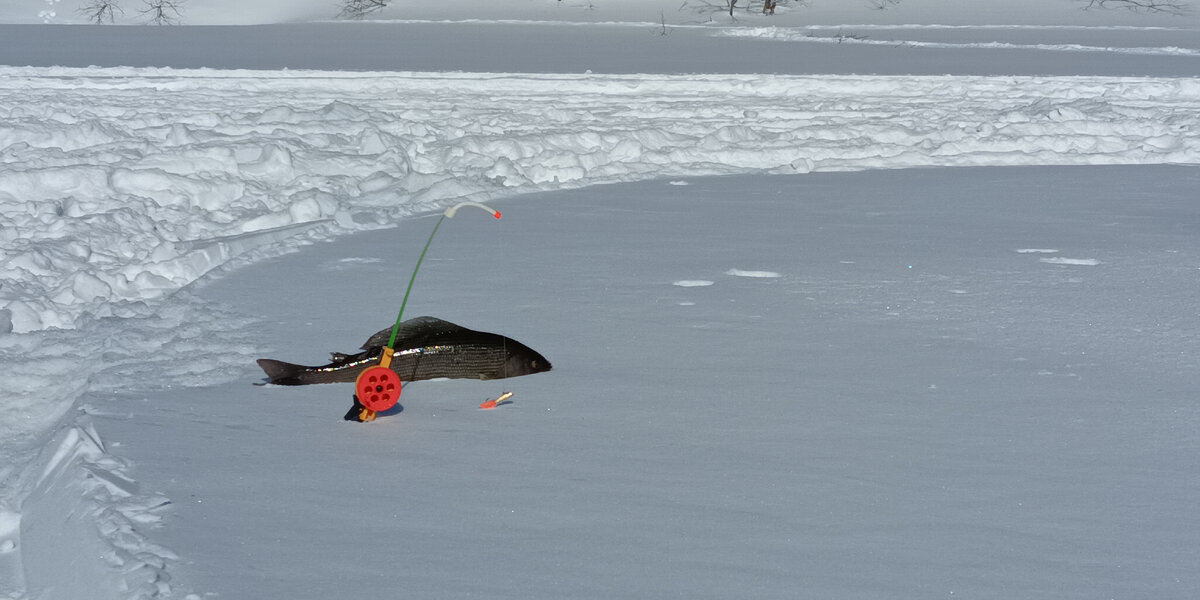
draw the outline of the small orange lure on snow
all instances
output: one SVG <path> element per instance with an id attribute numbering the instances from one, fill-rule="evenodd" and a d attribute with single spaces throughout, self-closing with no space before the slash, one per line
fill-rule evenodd
<path id="1" fill-rule="evenodd" d="M 502 395 L 495 399 L 489 399 L 480 405 L 480 409 L 489 410 L 494 409 L 502 405 L 512 403 L 511 399 L 515 394 L 512 392 L 504 392 Z"/>

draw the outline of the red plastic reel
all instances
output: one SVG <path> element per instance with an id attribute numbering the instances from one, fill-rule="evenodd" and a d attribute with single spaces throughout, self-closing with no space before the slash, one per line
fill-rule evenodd
<path id="1" fill-rule="evenodd" d="M 380 366 L 375 366 L 364 370 L 356 379 L 355 389 L 359 403 L 368 409 L 378 412 L 388 410 L 397 404 L 402 388 L 399 376 L 389 368 Z"/>

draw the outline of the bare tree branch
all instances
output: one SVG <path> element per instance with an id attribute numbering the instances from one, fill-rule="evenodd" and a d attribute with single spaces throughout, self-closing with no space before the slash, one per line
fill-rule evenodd
<path id="1" fill-rule="evenodd" d="M 124 12 L 120 7 L 117 0 L 90 0 L 87 4 L 78 9 L 78 12 L 84 16 L 87 20 L 97 24 L 110 23 L 114 23 L 116 14 L 119 13 L 124 14 Z"/>
<path id="2" fill-rule="evenodd" d="M 1077 0 L 1087 3 L 1083 10 L 1095 8 L 1104 9 L 1121 9 L 1136 12 L 1153 12 L 1182 15 L 1191 11 L 1190 3 L 1183 0 Z"/>
<path id="3" fill-rule="evenodd" d="M 769 15 L 774 14 L 776 9 L 781 6 L 807 6 L 810 0 L 684 0 L 678 10 L 695 12 L 703 14 L 712 11 L 727 12 L 731 18 L 735 16 L 735 10 L 744 7 L 746 12 L 761 11 L 762 14 Z"/>
<path id="4" fill-rule="evenodd" d="M 361 19 L 386 7 L 390 0 L 343 0 L 342 4 L 342 8 L 338 15 L 339 18 Z"/>
<path id="5" fill-rule="evenodd" d="M 710 14 L 718 12 L 727 13 L 735 23 L 737 19 L 736 12 L 744 12 L 748 14 L 755 12 L 762 12 L 762 14 L 775 14 L 775 9 L 785 5 L 794 7 L 809 6 L 810 0 L 683 0 L 683 4 L 679 5 L 678 12 L 689 12 L 701 14 L 709 14 L 709 20 L 713 20 Z"/>
<path id="6" fill-rule="evenodd" d="M 181 16 L 181 8 L 187 0 L 143 0 L 145 8 L 140 13 L 148 16 L 149 20 L 148 22 L 157 25 L 170 25 L 177 24 Z"/>

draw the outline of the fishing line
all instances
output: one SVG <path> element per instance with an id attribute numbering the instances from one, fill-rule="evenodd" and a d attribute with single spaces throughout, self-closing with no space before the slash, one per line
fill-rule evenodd
<path id="1" fill-rule="evenodd" d="M 512 392 L 504 392 L 504 385 L 503 380 L 508 377 L 507 371 L 509 355 L 507 351 L 507 336 L 501 336 L 502 342 L 501 367 L 500 376 L 497 380 L 496 387 L 497 391 L 501 392 L 497 398 L 493 399 L 489 399 L 480 405 L 480 409 L 493 409 L 514 395 Z M 506 264 L 505 260 L 503 245 L 500 245 L 500 263 Z"/>
<path id="2" fill-rule="evenodd" d="M 497 390 L 501 392 L 503 398 L 504 386 L 503 380 L 508 377 L 507 371 L 509 354 L 507 351 L 507 336 L 502 336 L 502 348 L 504 361 L 501 374 L 502 376 L 497 382 Z M 500 243 L 500 264 L 508 264 L 506 260 L 505 261 L 504 245 Z"/>
<path id="3" fill-rule="evenodd" d="M 458 209 L 464 206 L 474 206 L 486 211 L 498 220 L 502 217 L 501 213 L 480 203 L 467 201 L 459 203 L 447 209 L 438 220 L 424 246 L 408 283 L 397 318 L 388 342 L 387 347 L 394 350 L 395 343 L 402 320 L 404 311 L 416 277 L 436 233 L 445 219 L 454 217 Z"/>

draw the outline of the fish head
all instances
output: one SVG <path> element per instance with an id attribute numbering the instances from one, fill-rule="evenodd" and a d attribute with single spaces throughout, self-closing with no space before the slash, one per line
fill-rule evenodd
<path id="1" fill-rule="evenodd" d="M 532 374 L 551 370 L 552 364 L 539 353 L 515 340 L 508 339 L 505 345 L 507 354 L 505 359 L 502 377 L 513 377 Z"/>

